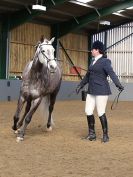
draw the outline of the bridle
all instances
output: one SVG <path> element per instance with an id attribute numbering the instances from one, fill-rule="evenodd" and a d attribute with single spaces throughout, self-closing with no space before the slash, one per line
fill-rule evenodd
<path id="1" fill-rule="evenodd" d="M 44 53 L 43 50 L 39 49 L 41 50 L 38 52 L 42 52 L 41 53 L 47 60 L 47 65 L 51 60 L 55 60 L 56 62 L 56 58 L 52 59 L 48 58 Z M 52 44 L 41 44 L 37 47 L 42 48 L 40 47 L 44 45 L 48 45 L 52 46 Z M 38 54 L 39 54 L 40 53 L 38 53 Z"/>
<path id="2" fill-rule="evenodd" d="M 57 61 L 55 57 L 54 58 L 54 59 L 49 58 L 45 55 L 44 50 L 41 50 L 41 46 L 45 45 L 49 45 L 52 46 L 52 44 L 38 44 L 37 48 L 39 48 L 39 52 L 38 50 L 36 57 L 37 57 L 39 61 L 39 54 L 41 53 L 42 54 L 44 58 L 46 58 L 47 64 L 46 68 L 48 73 L 49 68 L 48 67 L 49 62 L 53 60 Z M 52 71 L 50 71 L 50 73 L 55 73 Z"/>

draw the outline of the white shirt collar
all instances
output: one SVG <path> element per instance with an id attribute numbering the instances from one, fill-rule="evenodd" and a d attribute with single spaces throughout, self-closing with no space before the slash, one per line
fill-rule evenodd
<path id="1" fill-rule="evenodd" d="M 102 57 L 103 55 L 104 54 L 99 54 L 96 58 L 95 56 L 95 61 L 96 61 Z"/>

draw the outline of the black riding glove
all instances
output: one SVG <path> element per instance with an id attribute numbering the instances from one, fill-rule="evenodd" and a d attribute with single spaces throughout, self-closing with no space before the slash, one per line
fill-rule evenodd
<path id="1" fill-rule="evenodd" d="M 117 89 L 122 92 L 124 89 L 124 88 L 121 84 L 115 87 L 119 88 Z"/>

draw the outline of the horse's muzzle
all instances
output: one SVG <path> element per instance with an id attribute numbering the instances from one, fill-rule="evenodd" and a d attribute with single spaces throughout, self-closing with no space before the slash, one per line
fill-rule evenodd
<path id="1" fill-rule="evenodd" d="M 55 67 L 52 65 L 50 65 L 50 71 L 51 73 L 55 73 L 57 69 L 57 67 Z"/>

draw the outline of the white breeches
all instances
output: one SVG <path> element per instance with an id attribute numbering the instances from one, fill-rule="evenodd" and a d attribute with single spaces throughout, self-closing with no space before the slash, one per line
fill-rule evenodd
<path id="1" fill-rule="evenodd" d="M 99 117 L 103 115 L 105 112 L 106 107 L 108 99 L 108 95 L 103 95 L 97 96 L 89 94 L 87 94 L 85 108 L 85 112 L 87 116 L 92 115 L 96 105 L 98 115 Z"/>

